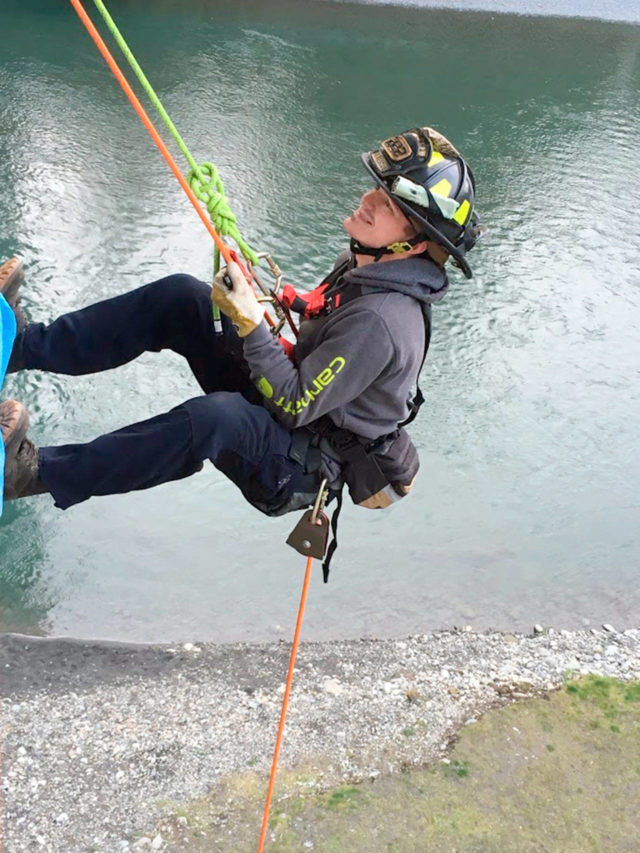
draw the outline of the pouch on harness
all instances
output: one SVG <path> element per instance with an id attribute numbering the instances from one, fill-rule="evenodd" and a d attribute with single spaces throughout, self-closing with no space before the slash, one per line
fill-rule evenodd
<path id="1" fill-rule="evenodd" d="M 347 430 L 336 427 L 327 416 L 306 427 L 295 431 L 291 453 L 292 457 L 304 462 L 308 470 L 316 470 L 320 467 L 321 453 L 325 453 L 341 464 L 341 475 L 355 504 L 371 509 L 386 508 L 409 493 L 419 468 L 419 459 L 417 451 L 405 429 L 401 427 L 393 433 L 371 441 L 362 438 Z"/>

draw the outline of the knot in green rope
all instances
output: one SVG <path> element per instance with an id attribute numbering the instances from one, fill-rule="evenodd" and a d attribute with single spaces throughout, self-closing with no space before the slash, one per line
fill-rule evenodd
<path id="1" fill-rule="evenodd" d="M 230 207 L 225 194 L 222 180 L 215 165 L 211 163 L 205 163 L 190 171 L 187 177 L 188 182 L 195 195 L 205 206 L 218 232 L 223 236 L 230 236 L 237 243 L 246 259 L 255 265 L 259 262 L 255 253 L 242 238 L 236 224 L 236 217 Z"/>
<path id="2" fill-rule="evenodd" d="M 231 233 L 231 229 L 235 225 L 236 219 L 230 208 L 224 192 L 224 187 L 216 166 L 210 163 L 204 163 L 198 167 L 197 171 L 192 169 L 188 176 L 188 181 L 196 196 L 206 207 L 217 228 L 222 234 L 227 235 Z"/>
<path id="3" fill-rule="evenodd" d="M 236 218 L 230 209 L 224 193 L 223 185 L 215 165 L 208 163 L 198 166 L 192 155 L 114 21 L 105 6 L 103 0 L 94 0 L 94 3 L 130 65 L 141 85 L 154 105 L 187 161 L 191 169 L 187 178 L 192 190 L 201 202 L 205 205 L 218 232 L 224 236 L 231 236 L 240 249 L 246 260 L 255 266 L 259 263 L 257 255 L 242 238 L 236 226 Z M 216 264 L 216 271 L 219 258 L 217 248 L 215 252 Z"/>

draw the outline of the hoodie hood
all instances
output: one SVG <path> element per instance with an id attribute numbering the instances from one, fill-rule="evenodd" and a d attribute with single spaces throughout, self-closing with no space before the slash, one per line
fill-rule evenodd
<path id="1" fill-rule="evenodd" d="M 426 305 L 440 301 L 447 292 L 449 284 L 445 270 L 427 258 L 411 257 L 400 260 L 368 264 L 362 267 L 353 267 L 344 273 L 343 280 L 345 284 L 355 284 L 374 290 L 399 292 L 410 296 Z"/>

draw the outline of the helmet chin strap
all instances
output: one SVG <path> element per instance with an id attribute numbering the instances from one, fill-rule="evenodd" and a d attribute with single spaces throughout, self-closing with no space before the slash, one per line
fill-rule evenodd
<path id="1" fill-rule="evenodd" d="M 350 242 L 350 250 L 352 254 L 369 255 L 374 257 L 374 262 L 379 261 L 383 255 L 387 254 L 387 247 L 377 248 L 366 246 L 355 239 L 351 237 Z"/>
<path id="2" fill-rule="evenodd" d="M 376 263 L 385 255 L 403 254 L 419 243 L 427 240 L 427 234 L 421 233 L 402 241 L 395 242 L 386 246 L 378 247 L 367 246 L 354 238 L 350 238 L 350 251 L 354 254 L 359 254 L 373 256 Z"/>

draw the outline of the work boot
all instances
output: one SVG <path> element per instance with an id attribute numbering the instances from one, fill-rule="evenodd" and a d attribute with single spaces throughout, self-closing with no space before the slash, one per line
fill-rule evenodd
<path id="1" fill-rule="evenodd" d="M 16 321 L 16 338 L 7 370 L 8 374 L 21 369 L 21 347 L 22 341 L 21 336 L 27 324 L 27 320 L 20 303 L 18 292 L 24 280 L 24 273 L 22 261 L 18 258 L 14 257 L 0 266 L 0 291 L 13 311 Z"/>
<path id="2" fill-rule="evenodd" d="M 26 436 L 29 423 L 28 413 L 23 405 L 17 401 L 9 400 L 0 404 L 0 425 L 5 450 L 4 499 L 8 500 L 46 492 L 46 488 L 38 476 L 38 449 Z"/>

